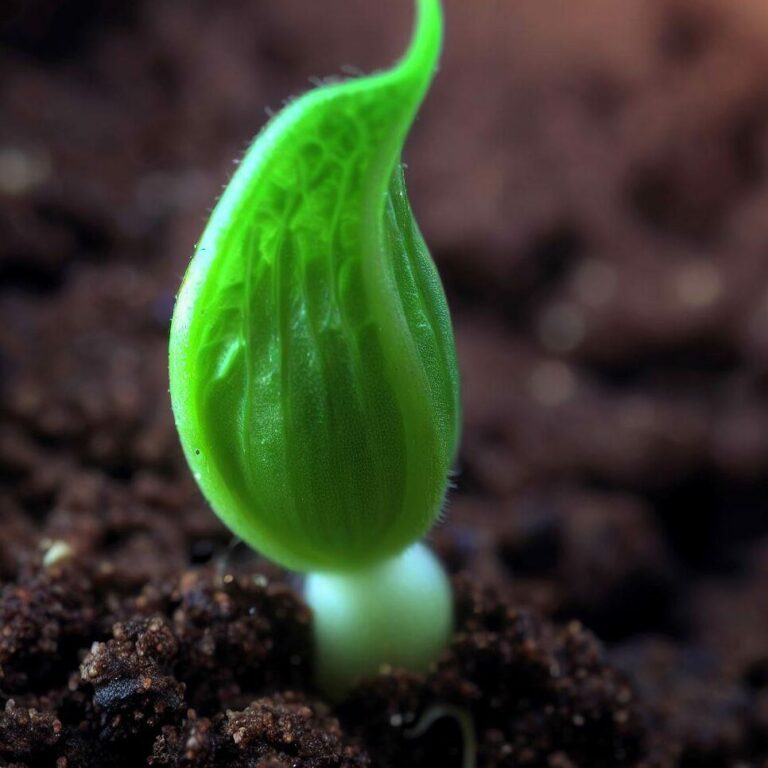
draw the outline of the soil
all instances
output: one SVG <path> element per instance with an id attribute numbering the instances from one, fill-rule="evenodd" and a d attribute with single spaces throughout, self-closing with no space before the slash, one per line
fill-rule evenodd
<path id="1" fill-rule="evenodd" d="M 1 766 L 221 766 L 270 768 L 459 767 L 464 746 L 459 721 L 449 713 L 418 737 L 416 723 L 428 712 L 469 712 L 477 732 L 477 765 L 537 768 L 765 768 L 768 764 L 768 81 L 768 15 L 761 0 L 608 0 L 485 2 L 446 0 L 449 31 L 443 68 L 407 150 L 414 207 L 445 280 L 454 314 L 464 385 L 465 432 L 447 516 L 430 538 L 456 580 L 457 628 L 449 648 L 426 676 L 385 669 L 336 706 L 324 701 L 311 685 L 311 618 L 294 579 L 233 541 L 202 501 L 179 451 L 167 397 L 166 346 L 174 293 L 213 200 L 269 108 L 306 88 L 308 75 L 337 73 L 342 62 L 368 69 L 384 66 L 404 47 L 410 21 L 409 2 L 210 0 L 4 0 L 0 9 L 0 754 Z"/>

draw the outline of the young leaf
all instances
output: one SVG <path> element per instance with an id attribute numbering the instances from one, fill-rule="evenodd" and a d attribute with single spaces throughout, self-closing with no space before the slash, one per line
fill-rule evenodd
<path id="1" fill-rule="evenodd" d="M 410 209 L 400 165 L 402 145 L 435 70 L 443 34 L 439 0 L 418 0 L 418 21 L 408 54 L 390 71 L 316 89 L 291 103 L 258 136 L 214 211 L 183 282 L 173 318 L 170 347 L 170 383 L 175 418 L 187 459 L 203 492 L 223 521 L 238 535 L 271 559 L 297 570 L 354 569 L 399 552 L 425 532 L 440 510 L 457 444 L 459 416 L 458 375 L 450 319 L 440 281 Z"/>

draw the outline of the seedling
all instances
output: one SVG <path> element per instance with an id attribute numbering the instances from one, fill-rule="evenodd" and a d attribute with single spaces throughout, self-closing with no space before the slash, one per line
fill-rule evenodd
<path id="1" fill-rule="evenodd" d="M 409 207 L 400 160 L 403 143 L 436 69 L 442 40 L 442 15 L 439 0 L 418 0 L 415 35 L 405 57 L 389 71 L 320 87 L 287 105 L 255 140 L 214 211 L 182 283 L 175 309 L 170 336 L 170 385 L 176 423 L 187 460 L 202 491 L 221 519 L 243 540 L 282 566 L 307 573 L 306 597 L 315 614 L 318 684 L 331 696 L 340 696 L 357 680 L 386 664 L 425 669 L 443 649 L 453 625 L 449 582 L 435 557 L 419 542 L 440 513 L 459 436 L 459 391 L 455 347 L 447 304 L 437 272 Z"/>

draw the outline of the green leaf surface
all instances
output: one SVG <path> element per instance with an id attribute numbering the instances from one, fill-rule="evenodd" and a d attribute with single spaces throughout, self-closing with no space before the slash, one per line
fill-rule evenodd
<path id="1" fill-rule="evenodd" d="M 171 329 L 170 378 L 173 407 L 182 444 L 197 481 L 216 512 L 235 533 L 271 559 L 293 569 L 336 571 L 361 567 L 401 551 L 430 528 L 442 504 L 459 434 L 459 392 L 454 340 L 442 286 L 408 203 L 400 162 L 403 142 L 435 71 L 442 38 L 440 0 L 418 0 L 416 31 L 408 54 L 390 71 L 321 87 L 292 102 L 259 134 L 215 209 L 180 289 Z"/>

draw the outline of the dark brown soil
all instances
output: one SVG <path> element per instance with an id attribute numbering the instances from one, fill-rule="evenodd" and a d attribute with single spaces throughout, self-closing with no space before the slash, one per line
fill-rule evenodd
<path id="1" fill-rule="evenodd" d="M 519 0 L 508 2 L 446 0 L 449 28 L 444 67 L 408 148 L 413 204 L 445 279 L 454 312 L 463 373 L 466 426 L 455 492 L 432 542 L 456 578 L 457 633 L 429 676 L 386 670 L 333 707 L 311 685 L 311 615 L 298 597 L 297 582 L 232 541 L 203 503 L 179 452 L 167 397 L 166 344 L 175 289 L 216 194 L 270 107 L 348 62 L 369 70 L 392 60 L 408 36 L 410 2 L 197 0 L 5 0 L 0 6 L 0 668 L 0 766 L 234 766 L 266 768 L 459 767 L 463 745 L 457 719 L 444 716 L 419 738 L 411 730 L 434 707 L 457 707 L 471 714 L 478 737 L 478 765 L 535 768 L 766 768 L 768 764 L 768 72 L 768 14 L 761 0 Z"/>

